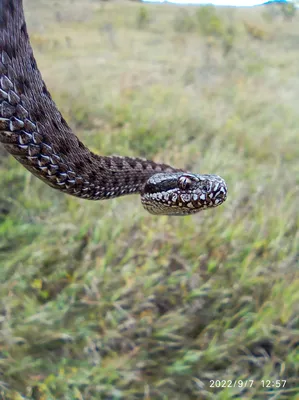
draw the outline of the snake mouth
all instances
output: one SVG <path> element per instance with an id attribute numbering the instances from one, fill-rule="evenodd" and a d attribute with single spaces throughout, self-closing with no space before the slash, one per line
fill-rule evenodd
<path id="1" fill-rule="evenodd" d="M 216 207 L 222 204 L 227 198 L 227 189 L 225 183 L 219 190 L 214 197 L 212 202 L 214 207 Z"/>
<path id="2" fill-rule="evenodd" d="M 177 191 L 157 193 L 147 193 L 142 196 L 142 204 L 149 212 L 153 214 L 180 215 L 185 215 L 199 213 L 197 212 L 219 206 L 227 199 L 227 191 L 226 186 L 220 188 L 216 193 L 211 192 L 209 193 L 177 193 Z"/>

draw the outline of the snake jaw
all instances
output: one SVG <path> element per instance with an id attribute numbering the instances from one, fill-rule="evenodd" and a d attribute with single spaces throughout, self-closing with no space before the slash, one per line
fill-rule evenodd
<path id="1" fill-rule="evenodd" d="M 146 210 L 152 214 L 161 215 L 184 215 L 193 214 L 205 209 L 216 207 L 220 205 L 226 200 L 227 194 L 227 189 L 225 181 L 220 177 L 216 175 L 201 175 L 182 172 L 175 172 L 173 173 L 160 173 L 152 175 L 146 183 L 141 194 L 141 198 L 143 206 Z"/>

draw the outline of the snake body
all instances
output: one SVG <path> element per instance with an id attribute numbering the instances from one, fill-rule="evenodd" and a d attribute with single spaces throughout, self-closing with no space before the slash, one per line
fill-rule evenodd
<path id="1" fill-rule="evenodd" d="M 107 199 L 140 192 L 143 206 L 152 214 L 184 215 L 194 213 L 203 209 L 218 206 L 226 199 L 227 190 L 225 181 L 217 175 L 204 175 L 192 174 L 165 164 L 161 164 L 139 158 L 116 156 L 100 156 L 93 153 L 82 143 L 72 131 L 57 108 L 43 80 L 32 51 L 25 21 L 22 0 L 0 0 L 0 141 L 8 152 L 12 155 L 33 174 L 52 187 L 71 195 L 92 200 Z"/>

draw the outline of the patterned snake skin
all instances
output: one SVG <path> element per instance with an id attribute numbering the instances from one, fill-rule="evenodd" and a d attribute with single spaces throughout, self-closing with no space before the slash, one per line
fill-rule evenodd
<path id="1" fill-rule="evenodd" d="M 0 0 L 0 141 L 11 154 L 32 173 L 52 187 L 69 194 L 79 197 L 94 200 L 106 199 L 134 193 L 141 193 L 143 206 L 153 214 L 183 215 L 193 213 L 205 208 L 214 207 L 225 201 L 227 189 L 223 179 L 215 175 L 200 175 L 190 174 L 166 165 L 143 159 L 117 156 L 98 156 L 87 149 L 71 130 L 54 103 L 39 72 L 29 40 L 23 10 L 22 0 Z"/>

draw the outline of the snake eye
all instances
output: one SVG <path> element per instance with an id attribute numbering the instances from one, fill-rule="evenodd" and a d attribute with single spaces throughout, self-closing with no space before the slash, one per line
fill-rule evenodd
<path id="1" fill-rule="evenodd" d="M 192 180 L 189 176 L 183 175 L 179 177 L 178 182 L 179 189 L 184 190 L 189 190 L 192 184 Z"/>
<path id="2" fill-rule="evenodd" d="M 205 191 L 209 190 L 208 189 L 207 186 L 204 185 L 202 189 Z"/>

